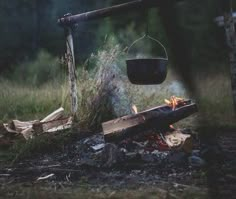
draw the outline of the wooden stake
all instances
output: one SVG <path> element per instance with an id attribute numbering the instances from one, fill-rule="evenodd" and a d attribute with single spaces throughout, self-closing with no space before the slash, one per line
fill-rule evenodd
<path id="1" fill-rule="evenodd" d="M 66 59 L 68 67 L 69 79 L 70 92 L 71 100 L 71 112 L 74 117 L 76 116 L 76 114 L 78 106 L 77 88 L 76 79 L 75 61 L 74 52 L 73 38 L 72 34 L 72 30 L 69 26 L 68 28 L 65 28 L 66 36 L 66 49 L 67 47 L 66 54 Z"/>

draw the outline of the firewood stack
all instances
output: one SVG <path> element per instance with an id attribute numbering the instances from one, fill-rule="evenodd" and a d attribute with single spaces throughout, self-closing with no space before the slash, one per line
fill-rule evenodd
<path id="1" fill-rule="evenodd" d="M 44 133 L 53 133 L 58 132 L 71 128 L 72 124 L 72 118 L 70 117 L 65 117 L 64 114 L 64 109 L 61 107 L 53 112 L 43 119 L 41 120 L 25 121 L 13 120 L 8 123 L 4 123 L 0 124 L 0 139 L 5 137 L 14 136 L 12 137 L 21 135 L 27 140 L 31 139 L 36 136 L 40 135 Z"/>

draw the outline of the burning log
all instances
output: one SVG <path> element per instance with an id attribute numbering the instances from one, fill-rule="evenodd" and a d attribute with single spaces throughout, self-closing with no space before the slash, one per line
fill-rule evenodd
<path id="1" fill-rule="evenodd" d="M 134 136 L 140 134 L 144 133 L 145 134 L 149 131 L 156 131 L 161 130 L 168 129 L 170 125 L 177 122 L 182 119 L 187 117 L 193 114 L 198 111 L 196 104 L 191 102 L 190 100 L 186 100 L 182 103 L 176 106 L 174 111 L 170 105 L 165 105 L 157 107 L 138 113 L 134 115 L 129 115 L 113 120 L 106 122 L 102 124 L 104 136 L 105 140 L 109 142 L 118 142 L 126 138 Z"/>
<path id="2" fill-rule="evenodd" d="M 171 107 L 172 107 L 172 110 L 176 110 L 174 109 L 178 106 L 182 106 L 187 104 L 189 102 L 187 102 L 182 98 L 180 98 L 173 96 L 170 98 L 170 100 L 165 99 L 165 103 Z"/>

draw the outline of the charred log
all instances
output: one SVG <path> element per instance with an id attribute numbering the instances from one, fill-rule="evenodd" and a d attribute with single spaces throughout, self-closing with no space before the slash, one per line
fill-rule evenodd
<path id="1" fill-rule="evenodd" d="M 146 134 L 151 131 L 155 131 L 167 129 L 170 125 L 193 114 L 198 111 L 196 104 L 191 102 L 186 105 L 179 107 L 172 111 L 172 107 L 165 105 L 148 110 L 134 115 L 130 115 L 126 116 L 110 121 L 106 122 L 102 124 L 105 141 L 110 142 L 119 142 L 124 139 L 132 137 L 136 135 L 142 134 Z"/>

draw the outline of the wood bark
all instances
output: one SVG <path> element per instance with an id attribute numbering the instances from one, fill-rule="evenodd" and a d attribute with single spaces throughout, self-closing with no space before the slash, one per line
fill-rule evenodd
<path id="1" fill-rule="evenodd" d="M 21 133 L 24 137 L 26 140 L 32 139 L 34 135 L 34 132 L 32 127 L 26 129 L 22 131 L 21 132 Z"/>
<path id="2" fill-rule="evenodd" d="M 74 49 L 72 32 L 71 28 L 66 28 L 66 45 L 67 49 L 66 58 L 68 67 L 69 79 L 70 92 L 71 100 L 71 112 L 73 116 L 76 116 L 76 114 L 78 106 L 77 88 L 76 79 L 75 61 L 74 53 Z"/>
<path id="3" fill-rule="evenodd" d="M 121 14 L 135 10 L 141 10 L 141 11 L 146 8 L 157 7 L 161 5 L 161 4 L 165 4 L 167 0 L 137 0 L 133 1 L 130 1 L 130 2 L 117 5 L 101 9 L 75 15 L 67 16 L 61 17 L 63 18 L 58 19 L 58 24 L 69 27 L 78 23 L 81 22 L 98 19 L 116 15 Z M 181 1 L 179 0 L 170 0 L 168 1 L 172 3 L 174 2 Z"/>

